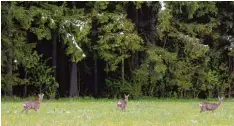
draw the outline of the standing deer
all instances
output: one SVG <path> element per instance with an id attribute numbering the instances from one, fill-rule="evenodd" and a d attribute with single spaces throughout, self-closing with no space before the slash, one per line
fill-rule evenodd
<path id="1" fill-rule="evenodd" d="M 128 95 L 125 95 L 124 93 L 125 99 L 123 100 L 124 99 L 120 99 L 117 103 L 117 110 L 119 106 L 120 109 L 121 107 L 121 109 L 124 113 L 128 102 L 129 93 Z"/>
<path id="2" fill-rule="evenodd" d="M 25 109 L 27 114 L 29 110 L 32 109 L 34 109 L 37 113 L 37 111 L 40 107 L 40 105 L 43 99 L 44 94 L 38 94 L 39 100 L 37 101 L 31 102 L 33 101 L 28 101 L 24 102 L 23 107 L 24 105 L 24 108 L 21 112 L 21 113 L 25 111 Z"/>
<path id="3" fill-rule="evenodd" d="M 214 112 L 214 110 L 215 110 L 219 107 L 222 102 L 223 96 L 222 98 L 218 97 L 218 103 L 211 103 L 205 102 L 201 102 L 199 105 L 201 109 L 200 113 L 207 111 L 211 111 Z"/>

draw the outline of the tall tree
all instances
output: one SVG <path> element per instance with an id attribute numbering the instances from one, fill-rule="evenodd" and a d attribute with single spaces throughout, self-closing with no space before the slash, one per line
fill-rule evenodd
<path id="1" fill-rule="evenodd" d="M 22 64 L 25 68 L 29 67 L 26 62 L 23 61 L 28 58 L 30 56 L 32 49 L 35 45 L 26 43 L 26 33 L 30 23 L 31 18 L 24 19 L 24 17 L 26 17 L 25 11 L 23 8 L 17 7 L 16 3 L 14 2 L 1 2 L 2 6 L 1 10 L 2 14 L 2 35 L 1 39 L 2 43 L 2 49 L 1 47 L 2 53 L 2 83 L 5 91 L 8 90 L 8 95 L 11 96 L 13 95 L 13 88 L 12 86 L 19 84 L 24 84 L 28 81 L 27 80 L 23 80 L 19 78 L 19 74 L 16 72 L 12 72 L 18 70 L 18 66 Z M 33 63 L 30 60 L 29 63 Z"/>
<path id="2" fill-rule="evenodd" d="M 225 48 L 225 50 L 223 50 L 225 55 L 229 55 L 225 58 L 227 58 L 228 64 L 228 80 L 227 82 L 229 86 L 228 95 L 229 99 L 234 93 L 233 94 L 234 84 L 234 78 L 233 80 L 234 74 L 234 54 L 233 56 L 234 49 L 233 51 L 234 45 L 234 35 L 233 37 L 234 32 L 233 28 L 234 24 L 233 22 L 234 18 L 233 19 L 234 14 L 232 10 L 234 9 L 234 2 L 230 2 L 232 1 L 228 2 L 217 2 L 217 7 L 219 11 L 219 18 L 220 22 L 219 27 L 218 29 L 221 35 L 221 37 L 220 41 L 216 44 L 218 47 L 218 49 Z"/>
<path id="3" fill-rule="evenodd" d="M 110 71 L 115 71 L 120 63 L 121 63 L 121 73 L 122 83 L 123 85 L 125 79 L 124 64 L 125 66 L 124 60 L 129 57 L 136 51 L 141 49 L 142 40 L 137 34 L 135 31 L 134 25 L 127 18 L 126 11 L 124 8 L 127 3 L 128 2 L 88 2 L 86 5 L 94 9 L 90 10 L 90 16 L 95 22 L 95 26 L 94 33 L 97 39 L 96 43 L 92 44 L 93 45 L 91 50 L 95 53 L 97 53 L 98 54 L 94 54 L 94 58 L 100 57 L 101 59 L 105 60 L 107 65 L 106 66 L 105 71 L 109 72 Z M 97 79 L 95 76 L 95 93 L 96 91 L 96 86 L 97 88 L 96 79 Z M 111 9 L 114 5 L 115 9 Z M 96 70 L 93 71 L 96 73 Z"/>

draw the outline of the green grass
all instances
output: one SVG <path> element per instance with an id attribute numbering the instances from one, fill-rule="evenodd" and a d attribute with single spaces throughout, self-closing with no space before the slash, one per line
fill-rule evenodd
<path id="1" fill-rule="evenodd" d="M 163 100 L 159 99 L 151 100 L 130 100 L 127 107 L 126 112 L 121 112 L 116 109 L 116 104 L 117 100 L 99 99 L 100 100 L 92 99 L 62 99 L 60 100 L 56 100 L 50 101 L 46 100 L 42 103 L 39 111 L 30 110 L 28 114 L 20 114 L 21 109 L 22 111 L 23 100 L 12 101 L 8 101 L 2 100 L 1 106 L 2 126 L 29 126 L 33 125 L 40 126 L 72 126 L 76 125 L 93 126 L 107 126 L 111 125 L 132 126 L 148 126 L 152 125 L 154 126 L 158 125 L 173 126 L 177 125 L 182 126 L 191 126 L 195 125 L 200 126 L 208 126 L 221 125 L 234 126 L 234 104 L 233 100 L 225 101 L 220 106 L 214 113 L 210 112 L 200 113 L 199 105 L 200 100 Z"/>

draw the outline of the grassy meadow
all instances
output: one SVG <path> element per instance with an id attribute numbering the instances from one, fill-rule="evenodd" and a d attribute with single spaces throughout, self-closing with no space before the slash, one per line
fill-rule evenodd
<path id="1" fill-rule="evenodd" d="M 116 106 L 117 100 L 101 99 L 62 99 L 58 100 L 44 100 L 38 112 L 33 111 L 35 110 L 30 110 L 28 114 L 19 114 L 23 108 L 23 100 L 9 101 L 11 100 L 2 100 L 1 105 L 1 121 L 2 126 L 33 126 L 31 125 L 40 126 L 80 126 L 78 125 L 87 126 L 154 126 L 158 126 L 162 125 L 169 126 L 176 126 L 174 125 L 183 126 L 191 126 L 195 125 L 200 126 L 216 126 L 220 125 L 229 126 L 234 126 L 234 100 L 224 100 L 220 107 L 213 113 L 211 112 L 200 113 L 199 103 L 204 100 L 166 100 L 168 99 L 161 100 L 157 99 L 143 100 L 133 100 L 129 99 L 129 102 L 127 107 L 126 112 L 121 112 L 120 110 L 116 110 Z M 217 100 L 211 100 L 211 102 L 217 102 Z"/>

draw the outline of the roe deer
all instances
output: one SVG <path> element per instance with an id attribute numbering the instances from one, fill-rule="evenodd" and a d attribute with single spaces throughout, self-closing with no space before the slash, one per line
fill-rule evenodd
<path id="1" fill-rule="evenodd" d="M 124 100 L 120 99 L 117 103 L 117 110 L 118 108 L 118 107 L 122 109 L 121 110 L 125 112 L 125 111 L 128 101 L 129 94 L 127 95 L 124 94 L 125 98 Z"/>
<path id="2" fill-rule="evenodd" d="M 218 103 L 211 103 L 205 102 L 201 102 L 199 105 L 201 109 L 200 113 L 207 111 L 212 111 L 213 113 L 215 109 L 216 110 L 222 102 L 223 96 L 222 98 L 218 97 L 218 101 L 219 99 Z"/>
<path id="3" fill-rule="evenodd" d="M 44 94 L 38 94 L 39 98 L 39 100 L 37 101 L 31 102 L 33 101 L 28 101 L 24 102 L 23 106 L 24 108 L 21 112 L 21 113 L 25 111 L 25 109 L 27 114 L 29 110 L 32 109 L 34 109 L 37 113 L 38 108 L 39 109 L 41 101 L 42 102 Z"/>

